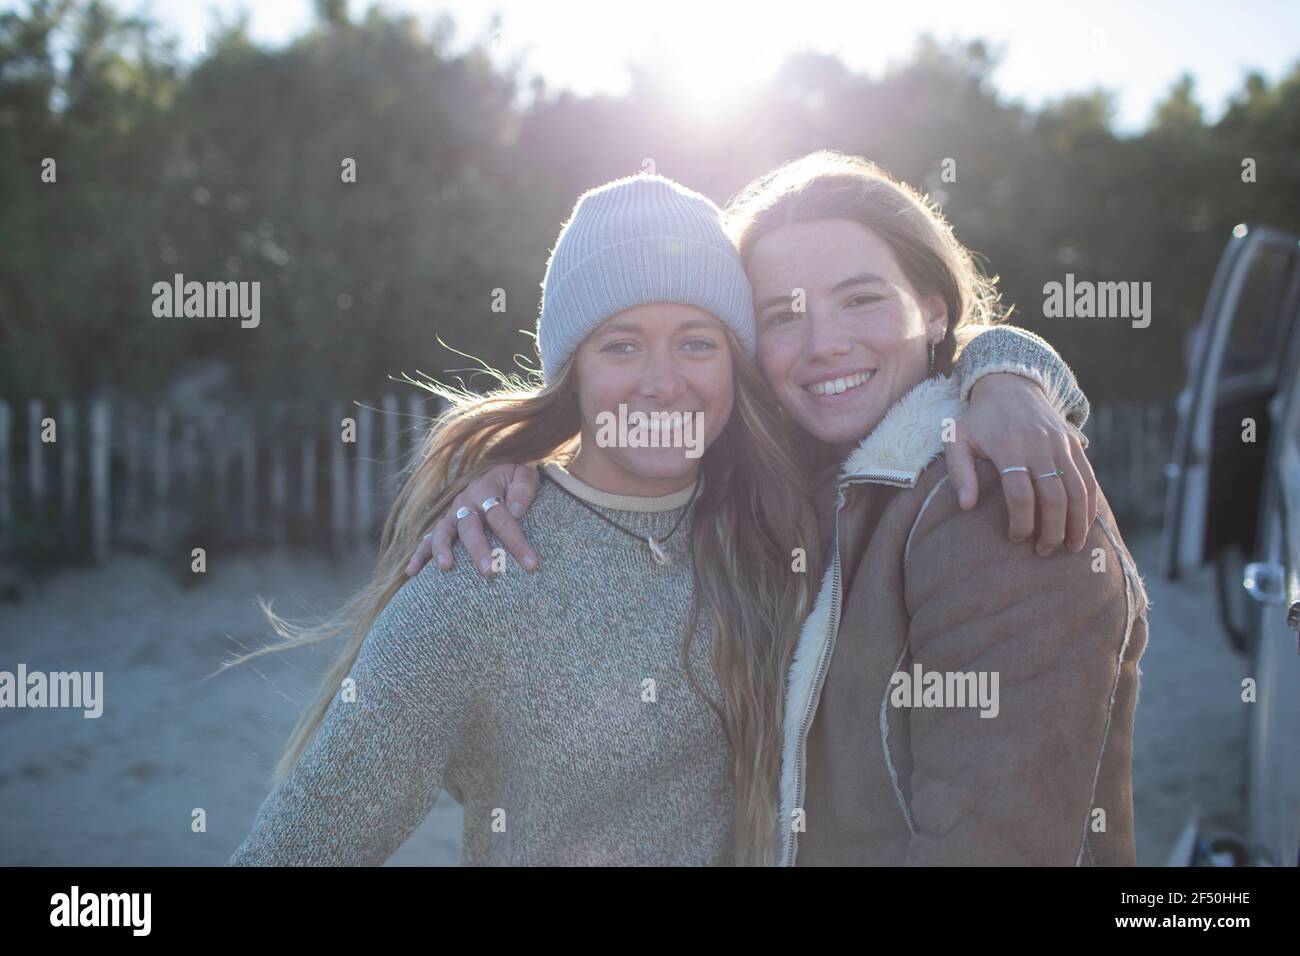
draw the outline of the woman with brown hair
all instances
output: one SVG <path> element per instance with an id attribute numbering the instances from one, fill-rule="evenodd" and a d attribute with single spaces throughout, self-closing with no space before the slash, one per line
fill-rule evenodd
<path id="1" fill-rule="evenodd" d="M 780 862 L 792 864 L 907 864 L 1130 865 L 1135 862 L 1131 782 L 1131 745 L 1139 660 L 1146 643 L 1146 600 L 1140 579 L 1102 494 L 1082 548 L 1044 559 L 997 533 L 1007 517 L 996 488 L 1008 481 L 1047 501 L 1084 497 L 1076 475 L 1057 466 L 1068 452 L 1062 440 L 1054 456 L 1029 447 L 1023 460 L 1000 467 L 978 464 L 979 504 L 964 510 L 941 452 L 961 408 L 960 386 L 946 375 L 962 326 L 989 319 L 997 300 L 941 217 L 919 196 L 865 160 L 820 152 L 780 168 L 752 184 L 729 208 L 732 230 L 754 289 L 760 367 L 786 415 L 810 437 L 844 453 L 814 493 L 828 514 L 831 546 L 821 591 L 797 647 L 785 703 Z M 827 390 L 824 382 L 861 382 L 848 392 Z M 790 289 L 801 289 L 803 309 L 792 310 Z"/>

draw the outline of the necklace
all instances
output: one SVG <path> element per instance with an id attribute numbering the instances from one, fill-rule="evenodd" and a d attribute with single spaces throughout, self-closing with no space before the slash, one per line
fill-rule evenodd
<path id="1" fill-rule="evenodd" d="M 636 539 L 645 541 L 655 561 L 662 566 L 670 565 L 672 557 L 663 549 L 662 544 L 666 543 L 678 529 L 689 512 L 699 490 L 700 483 L 697 479 L 691 495 L 674 525 L 660 542 L 652 535 L 642 536 L 624 527 L 611 519 L 582 498 L 563 486 L 543 470 L 543 476 L 552 482 L 555 486 L 595 515 L 622 532 Z"/>

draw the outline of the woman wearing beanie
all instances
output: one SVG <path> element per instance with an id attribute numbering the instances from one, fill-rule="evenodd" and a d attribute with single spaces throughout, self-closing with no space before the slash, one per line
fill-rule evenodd
<path id="1" fill-rule="evenodd" d="M 778 425 L 777 410 L 753 363 L 755 338 L 751 289 L 712 202 L 666 179 L 639 175 L 582 195 L 550 258 L 537 332 L 545 377 L 538 389 L 503 379 L 501 389 L 481 397 L 440 390 L 453 404 L 434 426 L 387 519 L 375 578 L 328 628 L 302 631 L 272 618 L 287 643 L 257 653 L 346 634 L 349 643 L 293 733 L 269 794 L 231 864 L 338 865 L 382 863 L 409 837 L 445 787 L 464 807 L 463 861 L 468 864 L 745 864 L 766 862 L 780 756 L 780 700 L 789 651 L 811 603 L 811 575 L 786 573 L 793 553 L 820 555 L 814 514 Z M 552 461 L 522 528 L 549 556 L 537 574 L 505 573 L 485 583 L 470 566 L 408 578 L 403 565 L 434 519 L 466 484 L 504 461 Z M 610 417 L 640 415 L 667 426 L 609 430 Z M 494 500 L 475 504 L 488 513 L 505 507 Z"/>

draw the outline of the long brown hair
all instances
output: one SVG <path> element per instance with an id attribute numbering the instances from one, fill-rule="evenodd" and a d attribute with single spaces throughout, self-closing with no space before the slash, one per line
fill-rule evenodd
<path id="1" fill-rule="evenodd" d="M 695 587 L 690 622 L 681 650 L 689 681 L 720 717 L 735 757 L 736 863 L 764 865 L 777 823 L 785 679 L 803 618 L 810 611 L 822 560 L 817 525 L 803 474 L 790 451 L 777 404 L 759 372 L 727 330 L 734 373 L 735 405 L 729 422 L 701 459 L 702 489 L 692 517 Z M 286 778 L 307 746 L 357 658 L 372 624 L 407 579 L 404 568 L 422 537 L 464 487 L 497 464 L 544 461 L 576 451 L 581 425 L 573 360 L 548 384 L 490 371 L 500 387 L 482 396 L 430 382 L 417 383 L 447 401 L 448 407 L 434 422 L 408 469 L 382 530 L 377 571 L 370 583 L 335 614 L 319 625 L 297 626 L 262 606 L 281 642 L 227 662 L 226 667 L 265 653 L 346 635 L 347 644 L 296 725 L 273 775 L 273 785 Z M 690 649 L 701 621 L 711 624 L 711 657 L 724 701 L 710 701 L 689 667 Z M 797 549 L 803 549 L 806 572 L 791 573 Z"/>
<path id="2" fill-rule="evenodd" d="M 984 326 L 1006 319 L 1011 311 L 1002 309 L 995 276 L 983 274 L 971 252 L 957 238 L 942 212 L 925 196 L 867 159 L 822 149 L 779 166 L 752 181 L 730 200 L 724 212 L 724 224 L 748 270 L 755 246 L 762 237 L 788 224 L 834 218 L 855 221 L 871 230 L 888 244 L 909 282 L 920 296 L 940 295 L 947 307 L 948 323 L 945 336 L 935 349 L 934 372 L 950 374 L 962 346 Z M 839 463 L 844 449 L 832 448 L 797 428 L 791 438 L 800 460 L 811 475 Z"/>
<path id="3" fill-rule="evenodd" d="M 971 252 L 958 240 L 942 212 L 928 198 L 867 159 L 823 149 L 786 163 L 757 178 L 732 198 L 724 212 L 726 226 L 747 269 L 757 240 L 787 224 L 832 218 L 851 220 L 868 228 L 889 245 L 909 282 L 920 296 L 941 295 L 948 311 L 948 329 L 935 354 L 935 372 L 950 373 L 961 345 L 982 326 L 1001 321 L 1010 314 L 1001 307 L 996 277 L 983 274 Z"/>

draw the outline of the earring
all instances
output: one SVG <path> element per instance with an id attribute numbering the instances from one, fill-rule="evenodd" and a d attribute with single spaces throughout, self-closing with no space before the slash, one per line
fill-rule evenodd
<path id="1" fill-rule="evenodd" d="M 929 370 L 931 374 L 934 372 L 935 362 L 936 344 L 932 340 L 929 345 Z"/>

